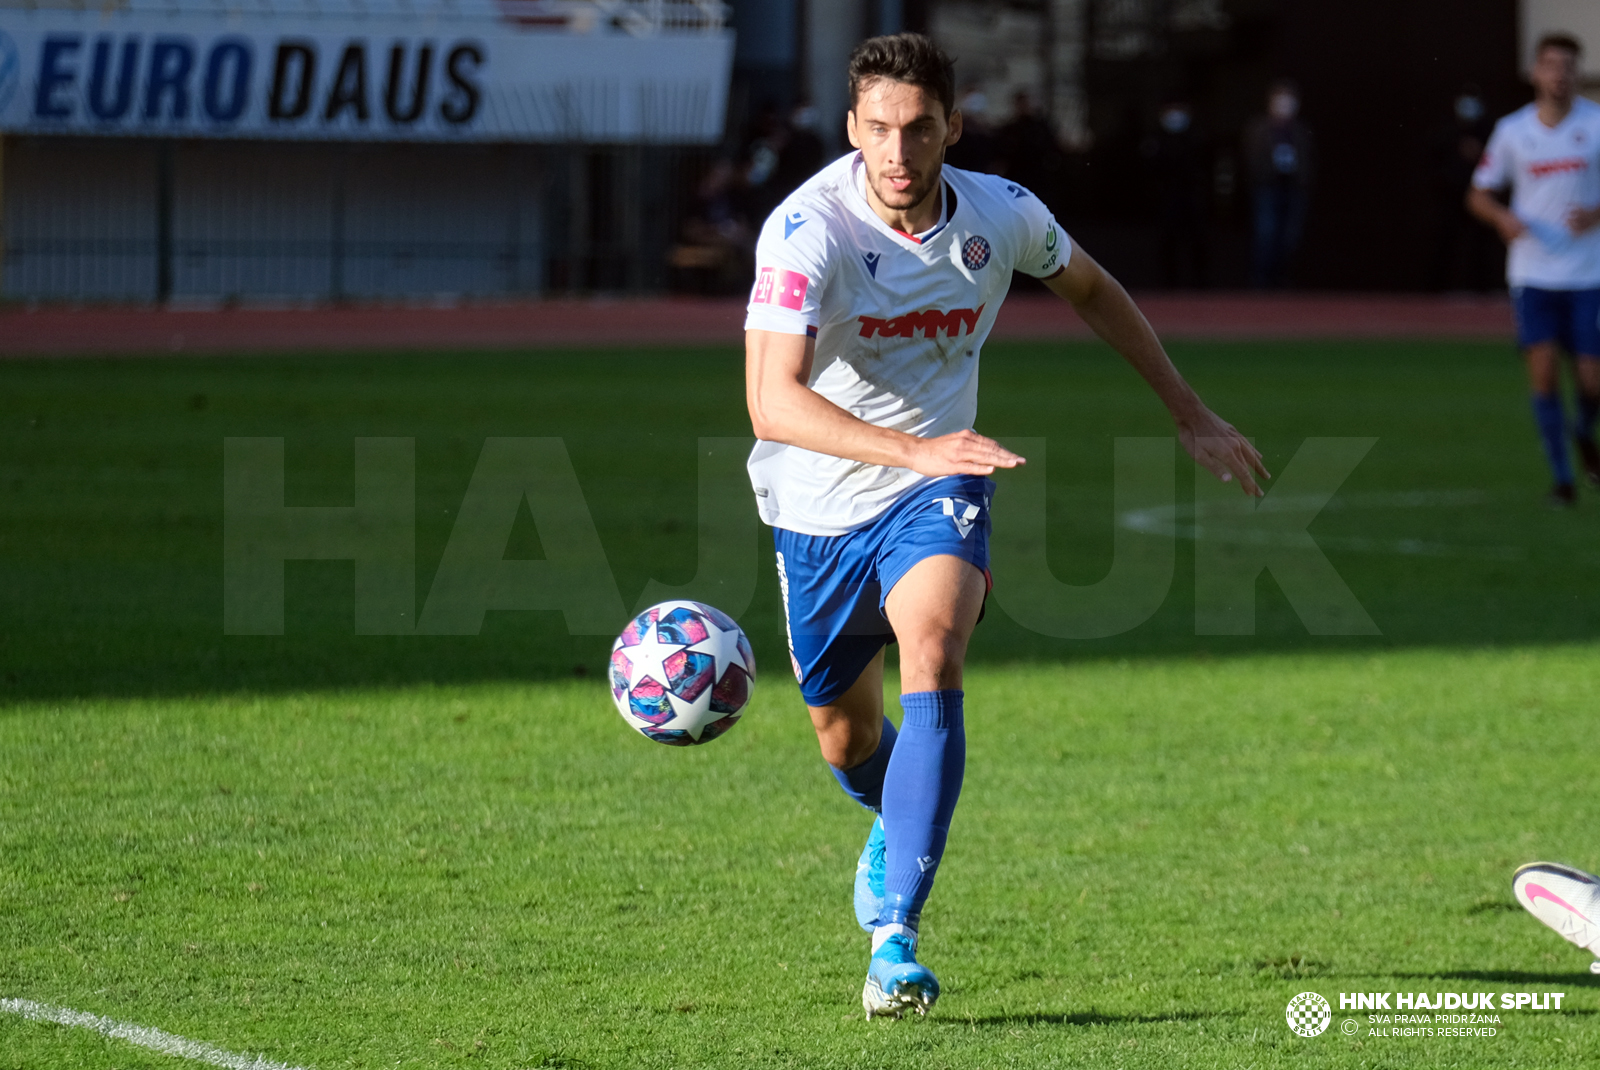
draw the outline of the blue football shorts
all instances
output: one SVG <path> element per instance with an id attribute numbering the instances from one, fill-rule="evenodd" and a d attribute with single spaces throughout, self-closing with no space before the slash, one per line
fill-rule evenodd
<path id="1" fill-rule="evenodd" d="M 1519 346 L 1523 348 L 1549 341 L 1558 341 L 1570 354 L 1600 357 L 1600 288 L 1569 290 L 1554 290 L 1531 287 L 1517 287 L 1512 290 Z"/>
<path id="2" fill-rule="evenodd" d="M 982 476 L 949 476 L 928 481 L 912 489 L 866 527 L 838 536 L 810 536 L 774 527 L 777 566 L 787 619 L 792 665 L 808 706 L 827 705 L 846 693 L 877 653 L 895 638 L 883 607 L 889 592 L 912 567 L 926 558 L 942 555 L 957 556 L 983 571 L 988 579 L 990 522 L 989 507 L 996 484 Z"/>

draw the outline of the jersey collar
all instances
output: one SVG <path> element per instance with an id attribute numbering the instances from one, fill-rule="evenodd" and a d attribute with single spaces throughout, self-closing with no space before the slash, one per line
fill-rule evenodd
<path id="1" fill-rule="evenodd" d="M 859 214 L 878 229 L 913 248 L 924 247 L 945 230 L 953 219 L 959 203 L 954 189 L 946 177 L 941 174 L 941 219 L 933 228 L 918 235 L 912 235 L 889 226 L 873 210 L 867 197 L 864 159 L 857 151 L 852 167 L 852 185 L 855 191 Z"/>

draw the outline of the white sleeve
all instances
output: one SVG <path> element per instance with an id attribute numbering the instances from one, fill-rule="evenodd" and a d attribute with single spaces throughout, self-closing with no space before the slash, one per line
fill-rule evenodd
<path id="1" fill-rule="evenodd" d="M 1492 190 L 1504 189 L 1511 185 L 1513 176 L 1512 139 L 1507 130 L 1507 123 L 1502 119 L 1495 127 L 1472 177 L 1472 186 L 1479 189 Z"/>
<path id="2" fill-rule="evenodd" d="M 786 201 L 768 218 L 756 245 L 756 277 L 748 304 L 745 328 L 815 337 L 820 321 L 820 304 L 828 273 L 828 238 L 825 222 L 809 209 Z"/>
<path id="3" fill-rule="evenodd" d="M 1069 260 L 1072 246 L 1071 240 L 1060 227 L 1049 210 L 1036 196 L 1018 186 L 1022 196 L 1014 196 L 1011 203 L 1016 213 L 1018 259 L 1014 270 L 1039 278 L 1048 278 L 1060 272 Z"/>

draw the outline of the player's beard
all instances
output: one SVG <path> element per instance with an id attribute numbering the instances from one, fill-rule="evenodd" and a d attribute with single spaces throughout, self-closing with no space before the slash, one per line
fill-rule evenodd
<path id="1" fill-rule="evenodd" d="M 910 174 L 912 181 L 904 191 L 896 191 L 889 183 L 888 176 L 881 173 L 876 176 L 869 175 L 874 193 L 885 206 L 895 211 L 908 211 L 923 203 L 937 188 L 942 170 L 942 155 L 928 170 Z M 894 177 L 907 177 L 898 175 Z"/>

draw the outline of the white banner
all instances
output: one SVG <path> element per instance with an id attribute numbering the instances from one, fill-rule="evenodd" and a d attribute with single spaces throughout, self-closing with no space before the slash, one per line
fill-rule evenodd
<path id="1" fill-rule="evenodd" d="M 506 21 L 384 15 L 303 17 L 135 11 L 23 10 L 0 8 L 0 132 L 130 136 L 356 140 L 713 143 L 721 139 L 734 44 L 732 30 L 648 35 L 540 32 Z"/>

